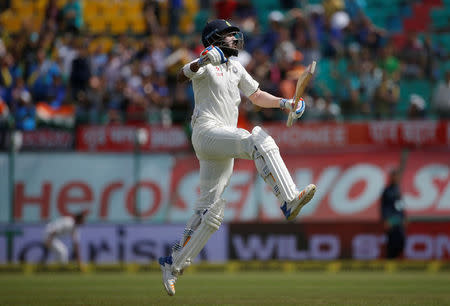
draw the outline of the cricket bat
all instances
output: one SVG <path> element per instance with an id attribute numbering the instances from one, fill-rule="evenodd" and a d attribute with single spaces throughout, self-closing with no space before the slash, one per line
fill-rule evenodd
<path id="1" fill-rule="evenodd" d="M 316 61 L 313 61 L 308 67 L 300 76 L 297 82 L 294 98 L 293 97 L 294 102 L 294 106 L 291 112 L 290 112 L 286 123 L 287 127 L 291 127 L 293 123 L 294 119 L 294 113 L 297 108 L 298 104 L 298 103 L 304 92 L 309 82 L 315 71 L 316 65 Z"/>

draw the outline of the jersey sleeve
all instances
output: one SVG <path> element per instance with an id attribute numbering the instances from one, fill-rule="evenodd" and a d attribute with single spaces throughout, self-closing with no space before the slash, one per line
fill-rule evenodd
<path id="1" fill-rule="evenodd" d="M 250 76 L 250 75 L 242 65 L 238 62 L 241 72 L 241 77 L 238 86 L 242 93 L 247 97 L 255 93 L 259 86 L 259 83 Z"/>
<path id="2" fill-rule="evenodd" d="M 202 67 L 199 68 L 197 72 L 192 72 L 189 67 L 190 67 L 190 65 L 198 60 L 197 58 L 186 65 L 191 72 L 189 74 L 191 75 L 187 75 L 183 70 L 184 75 L 190 79 L 191 80 L 199 79 L 206 75 L 207 71 L 206 65 Z M 183 69 L 184 71 L 184 68 Z"/>

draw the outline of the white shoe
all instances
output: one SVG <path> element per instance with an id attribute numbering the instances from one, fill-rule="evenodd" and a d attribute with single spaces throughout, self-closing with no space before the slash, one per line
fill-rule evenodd
<path id="1" fill-rule="evenodd" d="M 294 200 L 289 203 L 285 202 L 284 202 L 282 206 L 280 207 L 287 220 L 290 221 L 294 219 L 299 213 L 303 206 L 304 206 L 312 199 L 314 195 L 316 190 L 316 186 L 313 184 L 309 184 L 308 186 L 301 191 L 299 193 L 295 198 Z"/>
<path id="2" fill-rule="evenodd" d="M 175 295 L 175 285 L 177 278 L 177 276 L 173 275 L 172 270 L 172 256 L 167 256 L 169 257 L 160 257 L 159 260 L 160 267 L 162 271 L 162 276 L 163 284 L 168 294 L 168 295 L 172 296 Z"/>

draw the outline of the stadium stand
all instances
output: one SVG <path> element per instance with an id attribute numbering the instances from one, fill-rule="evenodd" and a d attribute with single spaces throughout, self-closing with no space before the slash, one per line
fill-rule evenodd
<path id="1" fill-rule="evenodd" d="M 288 93 L 296 73 L 314 59 L 319 61 L 318 74 L 306 98 L 310 111 L 305 114 L 305 120 L 323 120 L 320 103 L 325 98 L 330 100 L 335 110 L 332 120 L 342 120 L 384 118 L 406 118 L 412 93 L 417 94 L 425 100 L 427 118 L 435 118 L 441 115 L 432 112 L 432 92 L 449 69 L 450 31 L 450 2 L 446 0 L 391 0 L 388 6 L 383 0 L 351 1 L 275 1 L 271 0 L 257 1 L 181 1 L 182 8 L 177 1 L 125 0 L 108 1 L 104 0 L 15 0 L 0 15 L 2 43 L 5 47 L 2 57 L 3 66 L 1 96 L 13 117 L 23 108 L 17 93 L 21 78 L 26 83 L 22 90 L 31 94 L 26 108 L 34 110 L 37 103 L 46 103 L 56 109 L 64 104 L 75 105 L 76 123 L 108 123 L 110 115 L 124 123 L 130 122 L 131 114 L 137 110 L 145 112 L 140 120 L 160 125 L 163 112 L 172 114 L 172 123 L 187 123 L 193 103 L 193 96 L 189 85 L 177 85 L 174 80 L 177 69 L 196 56 L 201 49 L 199 32 L 207 20 L 219 15 L 229 18 L 242 28 L 246 36 L 246 50 L 239 58 L 265 89 L 276 94 Z M 82 48 L 88 49 L 84 58 L 91 72 L 85 76 L 71 76 L 72 61 L 78 57 Z M 399 92 L 388 111 L 376 112 L 383 102 L 383 74 L 388 93 L 393 85 Z M 247 116 L 252 120 L 283 120 L 267 111 L 259 112 L 249 109 Z M 76 77 L 82 77 L 86 85 L 76 96 L 70 80 Z M 262 70 L 254 58 L 267 58 L 267 70 Z M 281 45 L 279 39 L 285 30 L 289 39 Z M 39 61 L 38 52 L 44 52 L 46 58 Z M 113 97 L 107 92 L 114 89 L 118 97 Z M 29 126 L 38 129 L 43 122 Z M 284 54 L 287 61 L 280 60 L 280 54 Z M 76 11 L 75 22 L 70 14 Z M 16 127 L 25 126 L 17 122 Z"/>

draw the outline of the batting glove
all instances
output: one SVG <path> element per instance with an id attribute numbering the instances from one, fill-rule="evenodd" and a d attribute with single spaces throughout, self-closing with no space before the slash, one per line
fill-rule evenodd
<path id="1" fill-rule="evenodd" d="M 306 105 L 304 100 L 302 99 L 304 98 L 300 98 L 300 99 L 298 102 L 297 107 L 294 113 L 294 119 L 297 119 L 301 117 L 305 110 Z M 294 103 L 293 99 L 281 99 L 280 102 L 280 108 L 283 109 L 287 110 L 292 113 L 294 106 L 295 103 Z"/>
<path id="2" fill-rule="evenodd" d="M 214 66 L 218 66 L 219 65 L 227 62 L 228 60 L 221 49 L 212 45 L 202 51 L 200 55 L 200 59 L 198 60 L 198 64 L 200 67 L 204 66 L 209 63 L 210 63 Z"/>

